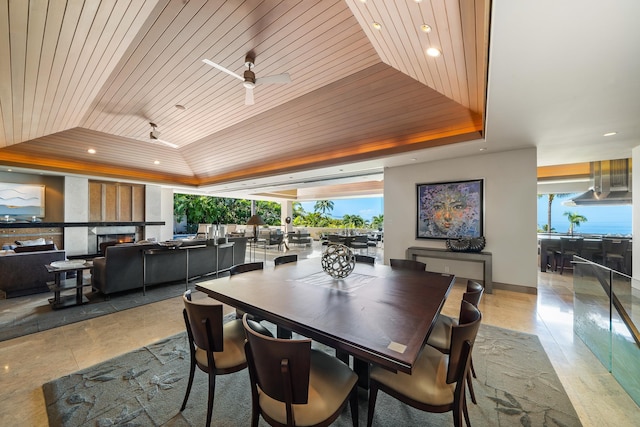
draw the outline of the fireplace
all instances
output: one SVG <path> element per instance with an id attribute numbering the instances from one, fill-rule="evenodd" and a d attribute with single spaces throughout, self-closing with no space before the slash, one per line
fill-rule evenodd
<path id="1" fill-rule="evenodd" d="M 136 242 L 144 238 L 144 227 L 136 226 L 99 226 L 94 228 L 90 228 L 87 243 L 87 254 L 104 255 L 104 250 L 107 246 L 122 243 Z"/>
<path id="2" fill-rule="evenodd" d="M 102 234 L 97 236 L 97 246 L 99 254 L 104 255 L 106 247 L 112 245 L 123 243 L 131 243 L 135 241 L 135 234 Z"/>

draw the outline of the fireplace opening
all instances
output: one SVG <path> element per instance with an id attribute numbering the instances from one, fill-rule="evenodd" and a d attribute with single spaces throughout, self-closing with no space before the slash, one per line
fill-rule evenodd
<path id="1" fill-rule="evenodd" d="M 101 255 L 105 255 L 106 247 L 111 246 L 118 244 L 125 243 L 133 243 L 135 240 L 135 234 L 134 233 L 130 234 L 107 234 L 97 235 L 97 247 Z"/>

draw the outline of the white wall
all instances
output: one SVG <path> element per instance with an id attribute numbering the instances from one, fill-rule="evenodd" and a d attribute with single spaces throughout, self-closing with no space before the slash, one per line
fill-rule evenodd
<path id="1" fill-rule="evenodd" d="M 165 221 L 165 226 L 147 226 L 145 230 L 145 238 L 155 238 L 159 241 L 173 240 L 173 226 L 174 222 L 173 213 L 173 190 L 169 188 L 165 188 L 154 185 L 145 185 L 145 221 L 149 222 L 160 221 Z"/>
<path id="2" fill-rule="evenodd" d="M 88 184 L 88 179 L 84 178 L 65 176 L 64 181 L 64 222 L 88 222 L 89 217 Z M 87 254 L 88 238 L 88 227 L 66 227 L 64 231 L 64 244 L 66 256 Z"/>
<path id="3" fill-rule="evenodd" d="M 484 250 L 493 254 L 493 282 L 537 288 L 537 188 L 536 149 L 527 149 L 430 162 L 386 169 L 384 179 L 384 212 L 385 228 L 384 232 L 385 264 L 391 258 L 405 258 L 405 251 L 409 246 L 445 247 L 445 240 L 416 239 L 416 224 L 417 202 L 416 184 L 477 179 L 484 179 L 484 233 L 487 243 Z M 427 259 L 428 270 L 444 272 L 445 268 L 460 277 L 482 279 L 482 269 L 478 263 L 456 263 L 446 260 Z"/>

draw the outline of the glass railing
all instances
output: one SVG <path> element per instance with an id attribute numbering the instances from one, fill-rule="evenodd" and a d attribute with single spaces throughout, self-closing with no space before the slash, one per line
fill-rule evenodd
<path id="1" fill-rule="evenodd" d="M 637 326 L 640 320 L 640 282 L 626 275 L 579 257 L 574 257 L 574 331 L 608 370 L 636 403 L 640 405 L 640 337 Z"/>

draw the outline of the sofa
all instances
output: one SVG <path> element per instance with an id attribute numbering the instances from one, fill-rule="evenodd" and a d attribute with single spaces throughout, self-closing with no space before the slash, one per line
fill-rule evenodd
<path id="1" fill-rule="evenodd" d="M 32 251 L 15 252 L 13 251 L 2 251 L 2 255 L 0 255 L 0 297 L 9 298 L 33 294 L 50 291 L 46 283 L 53 280 L 53 275 L 46 271 L 45 265 L 55 261 L 61 261 L 66 259 L 64 250 L 44 249 L 34 246 Z"/>
<path id="2" fill-rule="evenodd" d="M 93 288 L 106 295 L 123 291 L 143 288 L 143 279 L 145 286 L 178 281 L 184 281 L 186 277 L 187 250 L 166 248 L 154 243 L 137 244 L 133 242 L 106 247 L 105 256 L 94 258 L 93 281 Z M 189 250 L 189 278 L 210 274 L 227 269 L 234 263 L 243 263 L 246 255 L 246 238 L 229 238 L 229 242 L 234 242 L 233 253 L 230 248 L 219 248 L 213 240 L 189 240 L 182 243 L 182 248 L 192 246 L 205 245 L 206 247 Z M 145 251 L 154 250 L 146 256 Z"/>

